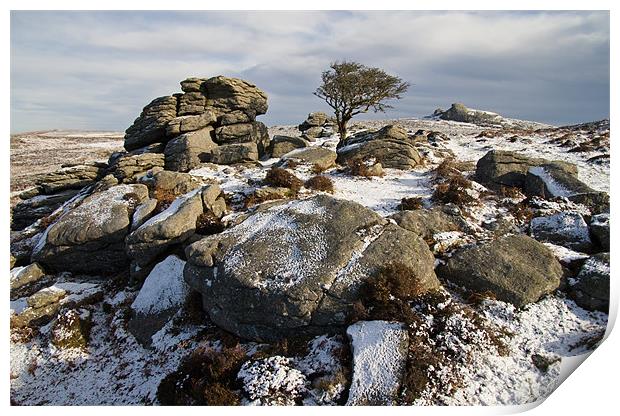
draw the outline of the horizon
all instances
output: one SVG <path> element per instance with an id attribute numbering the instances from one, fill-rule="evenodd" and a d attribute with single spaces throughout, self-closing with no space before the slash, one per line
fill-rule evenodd
<path id="1" fill-rule="evenodd" d="M 319 86 L 321 73 L 332 61 L 346 59 L 381 68 L 413 84 L 407 94 L 385 113 L 367 113 L 353 120 L 423 118 L 439 107 L 446 109 L 454 102 L 461 102 L 471 108 L 492 111 L 506 117 L 557 125 L 569 125 L 609 118 L 609 12 L 435 12 L 419 11 L 383 12 L 218 12 L 152 12 L 11 11 L 11 134 L 45 130 L 124 131 L 152 99 L 180 91 L 179 81 L 192 76 L 209 77 L 221 74 L 244 79 L 264 90 L 269 96 L 269 111 L 258 119 L 269 126 L 300 124 L 311 111 L 332 112 L 325 103 L 311 94 Z M 382 31 L 371 30 L 380 22 Z"/>

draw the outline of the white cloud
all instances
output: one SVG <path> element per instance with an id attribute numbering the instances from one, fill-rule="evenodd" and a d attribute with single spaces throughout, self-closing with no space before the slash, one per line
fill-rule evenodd
<path id="1" fill-rule="evenodd" d="M 187 76 L 236 75 L 247 77 L 270 94 L 270 113 L 264 118 L 271 123 L 296 122 L 322 104 L 310 93 L 316 88 L 321 72 L 331 61 L 344 58 L 383 68 L 416 84 L 409 94 L 390 115 L 422 115 L 434 110 L 429 104 L 445 106 L 458 100 L 496 110 L 508 109 L 512 116 L 534 117 L 543 121 L 565 122 L 607 116 L 609 111 L 609 14 L 605 12 L 544 13 L 500 12 L 400 12 L 11 12 L 11 57 L 12 131 L 57 127 L 78 120 L 87 127 L 124 129 L 135 117 L 141 107 L 156 96 L 178 91 L 178 82 Z M 581 93 L 587 100 L 565 101 Z"/>

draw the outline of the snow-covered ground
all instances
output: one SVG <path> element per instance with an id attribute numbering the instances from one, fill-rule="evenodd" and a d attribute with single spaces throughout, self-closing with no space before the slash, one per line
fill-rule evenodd
<path id="1" fill-rule="evenodd" d="M 87 351 L 58 349 L 49 342 L 51 325 L 47 325 L 28 342 L 13 337 L 11 341 L 11 400 L 16 404 L 155 404 L 158 384 L 168 374 L 176 370 L 181 360 L 199 344 L 201 338 L 197 334 L 206 327 L 185 324 L 176 329 L 171 322 L 153 337 L 153 349 L 147 349 L 140 345 L 126 329 L 126 312 L 138 293 L 118 290 L 106 293 L 104 301 L 88 307 L 94 319 Z M 559 381 L 562 358 L 578 356 L 587 352 L 606 330 L 607 314 L 586 311 L 558 292 L 520 310 L 502 302 L 486 300 L 478 307 L 481 314 L 494 324 L 512 334 L 507 340 L 509 355 L 503 356 L 488 347 L 468 350 L 466 346 L 458 347 L 472 356 L 469 364 L 455 367 L 463 385 L 451 394 L 429 388 L 417 404 L 521 404 L 537 400 L 551 393 Z M 594 189 L 609 191 L 609 165 L 594 163 L 589 159 L 605 153 L 600 151 L 570 152 L 553 140 L 555 133 L 530 131 L 514 140 L 513 133 L 489 137 L 478 137 L 485 129 L 471 124 L 432 120 L 403 119 L 361 122 L 355 129 L 374 129 L 396 121 L 413 133 L 419 129 L 439 131 L 449 138 L 440 144 L 453 152 L 458 160 L 475 162 L 491 149 L 514 150 L 529 156 L 568 161 L 579 166 L 579 178 Z M 335 197 L 355 201 L 385 216 L 395 213 L 402 198 L 418 196 L 429 206 L 437 160 L 410 171 L 386 169 L 384 177 L 364 178 L 350 176 L 333 167 L 322 174 L 333 180 Z M 305 378 L 318 366 L 327 366 L 330 374 L 341 371 L 340 364 L 313 348 L 306 357 L 280 358 L 245 367 L 240 378 L 247 382 L 247 392 L 251 391 L 249 404 L 261 404 L 261 392 L 270 381 L 261 376 L 259 369 L 267 369 L 287 381 L 288 385 L 271 387 L 293 394 L 307 394 L 304 404 L 333 404 L 333 396 L 343 391 L 344 386 L 336 384 L 331 394 L 310 390 Z M 191 171 L 193 175 L 216 180 L 233 201 L 239 203 L 261 183 L 267 170 L 278 159 L 270 159 L 255 167 L 207 166 Z M 486 199 L 465 210 L 464 214 L 477 239 L 485 238 L 485 225 L 511 215 L 497 200 Z M 435 250 L 446 251 L 468 240 L 460 233 L 447 233 L 436 238 Z M 584 254 L 548 244 L 561 261 L 586 258 Z M 300 165 L 291 170 L 303 181 L 313 176 L 309 166 Z M 336 148 L 337 138 L 318 139 L 313 145 Z M 298 198 L 314 195 L 314 191 L 302 189 Z M 292 128 L 278 128 L 276 134 L 291 133 Z M 11 303 L 14 308 L 24 307 L 23 299 Z M 327 338 L 319 338 L 323 344 L 331 345 Z M 476 194 L 485 189 L 481 187 L 471 191 Z"/>

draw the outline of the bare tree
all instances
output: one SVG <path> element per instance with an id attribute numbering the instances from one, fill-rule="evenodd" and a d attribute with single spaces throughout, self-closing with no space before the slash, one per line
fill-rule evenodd
<path id="1" fill-rule="evenodd" d="M 383 112 L 387 109 L 392 107 L 383 101 L 390 99 L 400 99 L 407 90 L 410 84 L 395 76 L 390 75 L 378 68 L 367 67 L 359 63 L 343 61 L 330 64 L 330 69 L 322 72 L 322 84 L 313 94 L 326 101 L 328 105 L 334 109 L 337 122 L 340 139 L 338 146 L 342 146 L 346 137 L 348 123 L 354 115 L 370 111 Z"/>

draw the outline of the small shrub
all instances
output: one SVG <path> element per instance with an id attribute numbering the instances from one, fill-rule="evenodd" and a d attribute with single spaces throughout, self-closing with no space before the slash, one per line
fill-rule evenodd
<path id="1" fill-rule="evenodd" d="M 233 391 L 229 388 L 219 383 L 208 384 L 204 391 L 204 396 L 206 404 L 210 406 L 235 406 L 240 404 L 240 398 L 238 394 Z"/>
<path id="2" fill-rule="evenodd" d="M 317 175 L 321 174 L 327 170 L 328 169 L 324 166 L 317 164 L 313 164 L 313 165 L 310 170 L 311 173 Z"/>
<path id="3" fill-rule="evenodd" d="M 452 176 L 444 182 L 437 185 L 431 199 L 444 203 L 453 203 L 459 206 L 469 204 L 475 201 L 475 198 L 466 191 L 471 188 L 471 182 L 459 174 Z"/>
<path id="4" fill-rule="evenodd" d="M 267 173 L 264 182 L 269 185 L 276 187 L 285 187 L 290 189 L 295 192 L 299 191 L 303 185 L 303 183 L 298 177 L 284 169 L 280 168 L 272 167 Z"/>
<path id="5" fill-rule="evenodd" d="M 305 187 L 310 189 L 332 193 L 334 192 L 334 186 L 333 182 L 330 178 L 321 175 L 317 175 L 312 177 L 305 182 Z"/>
<path id="6" fill-rule="evenodd" d="M 157 201 L 157 205 L 155 211 L 158 213 L 163 211 L 170 206 L 179 195 L 178 195 L 171 190 L 167 189 L 160 188 L 156 188 L 153 192 L 153 196 Z"/>
<path id="7" fill-rule="evenodd" d="M 215 216 L 212 212 L 208 211 L 203 213 L 199 215 L 196 221 L 196 233 L 203 235 L 210 235 L 219 233 L 223 231 L 225 227 L 221 220 Z"/>
<path id="8" fill-rule="evenodd" d="M 371 178 L 372 176 L 376 176 L 370 170 L 368 165 L 361 159 L 352 159 L 347 162 L 346 167 L 349 174 L 353 176 L 359 176 L 367 178 Z"/>
<path id="9" fill-rule="evenodd" d="M 398 208 L 401 210 L 415 210 L 423 208 L 423 199 L 420 197 L 406 197 L 401 199 L 401 202 Z"/>
<path id="10" fill-rule="evenodd" d="M 521 197 L 522 195 L 520 189 L 517 187 L 503 186 L 502 184 L 499 189 L 498 194 L 503 197 L 506 198 L 512 198 L 512 199 Z"/>

